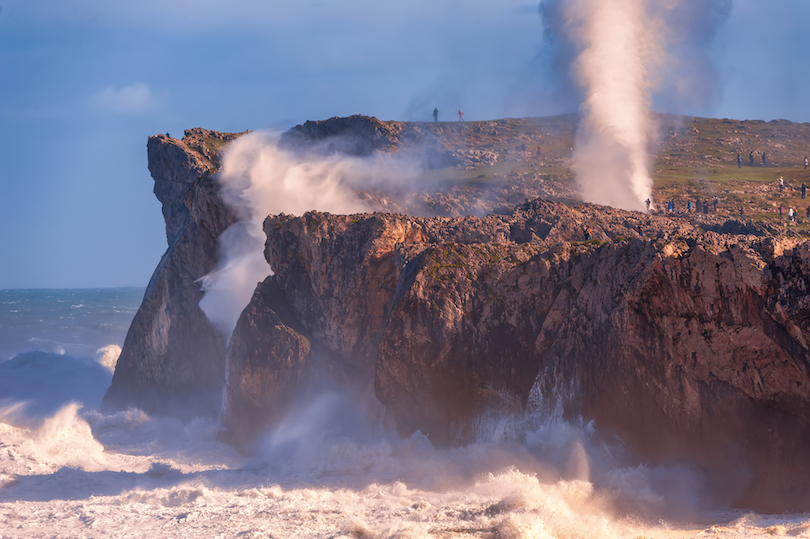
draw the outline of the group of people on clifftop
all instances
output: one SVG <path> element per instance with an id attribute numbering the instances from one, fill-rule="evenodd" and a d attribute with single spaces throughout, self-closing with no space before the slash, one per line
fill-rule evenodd
<path id="1" fill-rule="evenodd" d="M 761 166 L 765 167 L 768 166 L 768 157 L 767 152 L 763 151 L 761 154 Z M 749 166 L 753 167 L 755 159 L 755 153 L 752 149 L 748 154 Z M 739 153 L 736 157 L 738 168 L 742 168 L 742 157 Z M 808 169 L 808 157 L 804 155 L 803 160 L 804 169 Z"/>
<path id="2" fill-rule="evenodd" d="M 686 213 L 702 213 L 707 214 L 711 212 L 716 213 L 720 202 L 718 197 L 714 196 L 712 200 L 703 200 L 700 198 L 696 198 L 693 205 L 692 199 L 687 199 L 685 207 Z M 675 198 L 671 198 L 666 204 L 666 213 L 680 213 L 678 202 Z M 652 200 L 649 198 L 645 201 L 647 212 L 651 211 L 655 212 L 658 206 L 654 205 Z"/>
<path id="3" fill-rule="evenodd" d="M 711 200 L 704 200 L 700 198 L 696 198 L 693 205 L 692 199 L 687 199 L 684 206 L 683 201 L 672 198 L 666 202 L 666 213 L 690 213 L 702 214 L 716 213 L 720 204 L 720 200 L 717 196 L 713 196 Z M 799 210 L 791 206 L 787 206 L 787 224 L 789 225 L 798 223 Z M 659 212 L 649 197 L 645 202 L 647 211 L 655 213 Z M 780 202 L 777 208 L 780 222 L 785 218 L 785 206 Z M 740 219 L 746 219 L 745 207 L 739 207 L 739 213 Z M 810 221 L 810 204 L 805 209 L 806 220 Z M 802 183 L 802 197 L 804 200 L 806 193 L 806 184 Z M 783 188 L 783 180 L 780 176 L 779 181 L 780 189 Z"/>
<path id="4" fill-rule="evenodd" d="M 749 166 L 754 166 L 755 154 L 753 150 L 751 150 L 748 155 L 749 162 Z M 761 157 L 762 166 L 767 166 L 767 152 L 763 151 Z M 742 159 L 740 154 L 737 154 L 737 160 L 738 168 L 742 168 Z M 806 164 L 807 159 L 806 157 L 805 162 Z"/>
<path id="5" fill-rule="evenodd" d="M 433 120 L 434 122 L 438 122 L 439 111 L 437 107 L 435 107 L 433 113 Z M 463 122 L 464 120 L 464 114 L 462 110 L 458 110 L 458 121 Z"/>

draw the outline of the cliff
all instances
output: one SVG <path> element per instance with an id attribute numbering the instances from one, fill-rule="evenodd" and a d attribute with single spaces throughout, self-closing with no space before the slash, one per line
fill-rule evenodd
<path id="1" fill-rule="evenodd" d="M 419 429 L 440 445 L 463 444 L 482 432 L 485 416 L 540 411 L 593 421 L 601 432 L 618 434 L 635 457 L 650 463 L 689 462 L 703 469 L 737 505 L 769 510 L 809 509 L 807 452 L 810 448 L 809 309 L 810 245 L 796 232 L 769 222 L 729 219 L 724 208 L 709 214 L 644 214 L 570 202 L 571 188 L 554 171 L 564 164 L 573 121 L 565 117 L 537 121 L 505 120 L 464 125 L 381 122 L 372 118 L 354 117 L 307 123 L 290 131 L 281 142 L 294 152 L 420 155 L 427 143 L 428 164 L 448 159 L 437 172 L 426 165 L 425 175 L 439 174 L 404 198 L 385 193 L 364 193 L 379 205 L 442 217 L 415 217 L 397 213 L 272 215 L 264 221 L 265 255 L 275 274 L 258 285 L 232 336 L 229 350 L 197 306 L 202 294 L 196 281 L 216 267 L 217 238 L 236 218 L 220 199 L 215 175 L 221 144 L 238 136 L 193 129 L 180 141 L 160 135 L 149 139 L 149 166 L 165 217 L 169 247 L 154 274 L 127 338 L 105 404 L 107 410 L 136 406 L 151 412 L 190 416 L 219 413 L 223 383 L 228 380 L 223 420 L 233 444 L 245 449 L 307 389 L 321 382 L 345 384 L 383 404 L 386 423 L 404 436 Z M 532 145 L 540 139 L 548 149 L 541 168 L 532 172 Z M 673 144 L 686 148 L 700 137 L 676 133 Z"/>
<path id="2" fill-rule="evenodd" d="M 150 413 L 171 413 L 184 417 L 218 414 L 225 366 L 225 339 L 210 324 L 198 306 L 203 294 L 197 280 L 216 268 L 217 238 L 237 219 L 219 198 L 219 186 L 213 174 L 221 165 L 220 148 L 239 135 L 219 133 L 198 128 L 186 131 L 182 141 L 164 135 L 150 137 L 147 146 L 149 169 L 155 182 L 154 193 L 161 203 L 165 221 L 168 246 L 148 284 L 143 301 L 128 331 L 111 385 L 104 398 L 103 409 L 110 410 L 138 407 Z"/>
<path id="3" fill-rule="evenodd" d="M 481 416 L 563 406 L 565 417 L 593 419 L 597 428 L 618 434 L 633 452 L 652 462 L 688 461 L 702 466 L 742 504 L 764 508 L 807 507 L 808 491 L 803 479 L 810 470 L 805 455 L 810 446 L 810 352 L 808 348 L 810 243 L 767 236 L 761 228 L 732 223 L 743 233 L 731 234 L 709 230 L 683 219 L 670 219 L 587 205 L 573 207 L 538 199 L 517 208 L 511 215 L 480 218 L 417 218 L 388 214 L 340 216 L 311 212 L 301 217 L 271 216 L 265 221 L 266 257 L 276 273 L 259 287 L 236 327 L 230 351 L 227 425 L 243 443 L 283 412 L 287 395 L 324 370 L 324 349 L 330 365 L 343 365 L 371 379 L 388 420 L 403 436 L 419 429 L 439 444 L 460 444 L 475 438 Z M 591 227 L 595 239 L 585 242 L 584 228 Z"/>

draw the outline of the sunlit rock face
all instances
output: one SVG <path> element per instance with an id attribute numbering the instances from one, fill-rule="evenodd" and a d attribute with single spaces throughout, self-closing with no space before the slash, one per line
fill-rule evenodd
<path id="1" fill-rule="evenodd" d="M 476 218 L 416 218 L 382 213 L 341 216 L 312 212 L 301 217 L 271 216 L 265 221 L 266 257 L 276 273 L 260 286 L 238 324 L 231 348 L 229 399 L 265 420 L 245 423 L 235 411 L 225 417 L 241 441 L 259 434 L 286 407 L 294 386 L 324 375 L 374 380 L 375 396 L 385 407 L 386 421 L 404 435 L 420 429 L 438 444 L 460 444 L 475 438 L 481 416 L 561 406 L 566 416 L 594 420 L 597 428 L 620 435 L 632 452 L 652 462 L 687 461 L 701 467 L 743 506 L 806 508 L 806 452 L 810 447 L 810 399 L 807 278 L 810 274 L 810 244 L 768 236 L 764 229 L 735 222 L 701 224 L 590 205 L 568 206 L 539 199 L 518 207 L 511 215 Z M 585 229 L 590 227 L 593 240 L 585 242 Z"/>

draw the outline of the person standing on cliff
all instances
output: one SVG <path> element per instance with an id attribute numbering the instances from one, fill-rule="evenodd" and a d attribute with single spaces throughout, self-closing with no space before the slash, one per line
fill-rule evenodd
<path id="1" fill-rule="evenodd" d="M 459 122 L 464 121 L 462 109 L 458 111 L 459 121 L 461 121 Z"/>
<path id="2" fill-rule="evenodd" d="M 438 115 L 439 113 L 438 108 L 434 108 L 433 115 L 434 122 L 438 122 Z"/>
<path id="3" fill-rule="evenodd" d="M 585 227 L 584 233 L 586 240 L 587 241 L 591 239 L 592 235 L 592 231 L 590 227 L 588 226 Z"/>
<path id="4" fill-rule="evenodd" d="M 783 191 L 784 189 L 784 181 L 782 176 L 781 175 L 778 179 L 778 187 L 780 191 Z"/>

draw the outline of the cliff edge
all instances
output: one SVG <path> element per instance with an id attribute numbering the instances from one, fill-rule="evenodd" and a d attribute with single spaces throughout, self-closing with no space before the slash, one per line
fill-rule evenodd
<path id="1" fill-rule="evenodd" d="M 203 294 L 197 280 L 216 268 L 217 238 L 237 219 L 219 197 L 219 185 L 213 175 L 221 165 L 220 149 L 239 135 L 197 129 L 185 130 L 185 136 L 180 141 L 165 135 L 150 136 L 147 145 L 149 170 L 155 182 L 154 193 L 161 203 L 165 221 L 168 246 L 149 282 L 144 297 L 127 334 L 111 385 L 104 398 L 102 407 L 106 411 L 137 407 L 151 413 L 170 413 L 182 417 L 215 416 L 219 413 L 225 363 L 225 338 L 211 326 L 198 304 Z"/>

